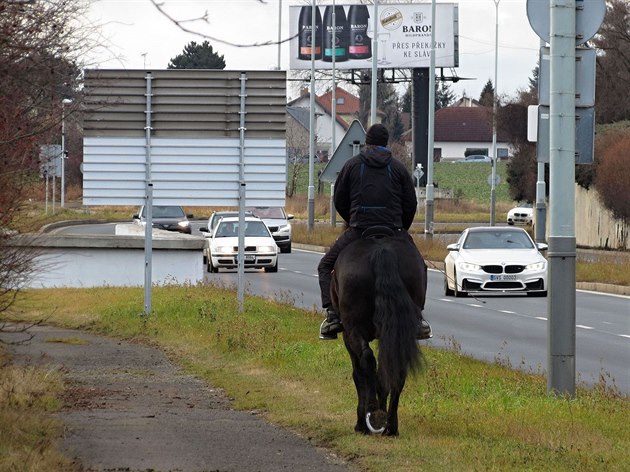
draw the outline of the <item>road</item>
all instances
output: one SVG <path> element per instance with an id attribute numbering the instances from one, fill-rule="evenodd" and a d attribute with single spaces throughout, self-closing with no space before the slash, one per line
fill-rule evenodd
<path id="1" fill-rule="evenodd" d="M 527 371 L 542 373 L 547 369 L 547 299 L 523 296 L 488 295 L 455 299 L 443 296 L 443 275 L 431 269 L 430 273 L 426 314 L 433 327 L 435 338 L 425 343 L 433 346 L 460 349 L 462 353 L 486 361 L 500 361 Z M 579 381 L 592 386 L 602 378 L 630 397 L 630 297 L 589 292 L 578 290 L 576 296 L 576 368 Z M 257 271 L 246 271 L 245 277 L 247 293 L 293 302 L 295 305 L 309 309 L 319 309 L 319 296 L 316 269 L 321 253 L 295 249 L 291 254 L 281 254 L 279 261 L 279 272 L 274 274 Z M 84 225 L 57 231 L 68 234 L 88 234 L 113 232 L 113 225 Z M 206 274 L 206 281 L 236 285 L 236 271 L 223 271 L 217 274 Z M 193 234 L 198 234 L 198 227 L 206 223 L 194 222 Z"/>

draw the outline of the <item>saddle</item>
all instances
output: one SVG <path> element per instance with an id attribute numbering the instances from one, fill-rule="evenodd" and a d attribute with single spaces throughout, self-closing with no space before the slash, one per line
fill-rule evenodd
<path id="1" fill-rule="evenodd" d="M 384 226 L 373 226 L 364 230 L 361 234 L 361 239 L 381 239 L 389 237 L 393 237 L 397 235 L 396 231 L 388 227 Z"/>

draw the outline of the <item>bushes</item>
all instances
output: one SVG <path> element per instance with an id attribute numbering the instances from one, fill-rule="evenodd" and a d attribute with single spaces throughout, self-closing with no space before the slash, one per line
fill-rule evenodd
<path id="1" fill-rule="evenodd" d="M 615 139 L 611 140 L 611 145 L 603 149 L 599 159 L 595 184 L 601 200 L 604 205 L 612 211 L 615 217 L 626 221 L 630 221 L 630 198 L 628 198 L 628 190 L 630 187 L 630 128 L 622 132 L 616 133 Z"/>

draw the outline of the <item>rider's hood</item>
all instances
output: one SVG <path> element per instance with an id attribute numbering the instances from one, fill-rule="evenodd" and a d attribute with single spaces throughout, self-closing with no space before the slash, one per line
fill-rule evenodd
<path id="1" fill-rule="evenodd" d="M 361 151 L 360 155 L 361 161 L 365 163 L 367 166 L 374 167 L 385 167 L 391 162 L 392 156 L 391 151 L 385 147 L 379 146 L 367 146 Z"/>

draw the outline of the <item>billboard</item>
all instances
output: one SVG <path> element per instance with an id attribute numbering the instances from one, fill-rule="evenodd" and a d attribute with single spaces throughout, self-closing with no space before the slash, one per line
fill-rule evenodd
<path id="1" fill-rule="evenodd" d="M 246 206 L 284 206 L 286 183 L 286 72 L 280 71 L 177 70 L 94 70 L 85 70 L 85 108 L 83 160 L 83 205 L 143 205 L 146 200 L 147 169 L 150 171 L 154 205 L 213 206 L 239 206 L 240 172 L 242 162 L 246 188 Z M 243 142 L 241 147 L 241 116 L 244 120 Z M 150 121 L 150 134 L 147 136 L 147 115 Z"/>
<path id="2" fill-rule="evenodd" d="M 312 6 L 290 6 L 289 15 L 291 40 L 290 45 L 290 69 L 310 69 L 313 51 L 315 54 L 315 69 L 332 69 L 333 58 L 337 69 L 354 69 L 371 68 L 373 59 L 373 40 L 377 40 L 377 68 L 421 68 L 430 66 L 431 56 L 431 3 L 418 4 L 388 4 L 379 6 L 377 26 L 374 32 L 373 5 L 338 5 L 316 6 L 314 24 Z M 458 6 L 450 3 L 438 3 L 436 7 L 435 30 L 435 67 L 458 67 Z"/>

